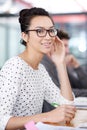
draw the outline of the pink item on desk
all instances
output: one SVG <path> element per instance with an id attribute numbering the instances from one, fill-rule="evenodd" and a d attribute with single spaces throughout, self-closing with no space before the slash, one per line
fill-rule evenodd
<path id="1" fill-rule="evenodd" d="M 31 121 L 29 122 L 24 125 L 26 129 L 27 130 L 39 130 L 35 125 L 34 121 Z"/>

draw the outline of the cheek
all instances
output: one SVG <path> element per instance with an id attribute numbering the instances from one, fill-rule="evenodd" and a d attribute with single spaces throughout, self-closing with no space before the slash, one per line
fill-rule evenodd
<path id="1" fill-rule="evenodd" d="M 36 35 L 34 33 L 34 36 L 32 32 L 32 35 L 30 32 L 29 39 L 30 44 L 33 44 L 38 41 L 38 39 Z"/>
<path id="2" fill-rule="evenodd" d="M 40 38 L 34 36 L 34 38 L 32 35 L 29 39 L 29 43 L 32 47 L 37 48 L 40 46 L 41 40 Z"/>

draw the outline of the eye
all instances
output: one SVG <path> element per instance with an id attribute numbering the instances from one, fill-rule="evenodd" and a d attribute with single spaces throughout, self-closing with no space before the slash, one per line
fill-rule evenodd
<path id="1" fill-rule="evenodd" d="M 44 33 L 45 30 L 43 29 L 37 29 L 36 32 L 40 34 L 43 33 Z"/>
<path id="2" fill-rule="evenodd" d="M 55 29 L 50 29 L 49 32 L 51 33 L 55 33 Z"/>

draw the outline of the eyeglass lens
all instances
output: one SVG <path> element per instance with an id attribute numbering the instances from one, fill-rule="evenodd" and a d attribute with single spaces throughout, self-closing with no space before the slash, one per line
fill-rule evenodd
<path id="1" fill-rule="evenodd" d="M 56 36 L 57 34 L 57 30 L 55 29 L 48 29 L 50 30 L 42 29 L 37 29 L 36 31 L 38 36 L 41 37 L 43 37 L 47 35 L 47 33 L 52 37 Z"/>

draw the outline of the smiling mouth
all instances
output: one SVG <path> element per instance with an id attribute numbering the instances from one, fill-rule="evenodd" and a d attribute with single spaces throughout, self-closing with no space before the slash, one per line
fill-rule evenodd
<path id="1" fill-rule="evenodd" d="M 52 42 L 48 42 L 50 43 L 41 43 L 41 45 L 48 46 L 52 44 Z"/>
<path id="2" fill-rule="evenodd" d="M 48 42 L 50 43 L 42 43 L 42 45 L 46 48 L 51 48 L 52 44 L 52 42 Z"/>

